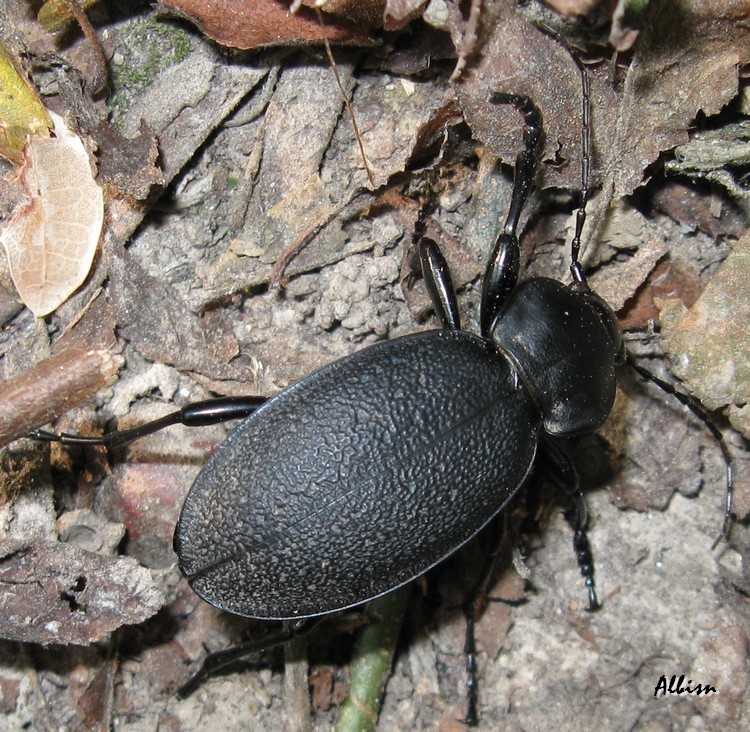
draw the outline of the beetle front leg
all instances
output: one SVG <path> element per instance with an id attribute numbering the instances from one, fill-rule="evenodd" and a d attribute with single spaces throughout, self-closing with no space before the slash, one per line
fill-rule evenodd
<path id="1" fill-rule="evenodd" d="M 530 96 L 493 92 L 488 99 L 492 103 L 511 104 L 517 107 L 524 117 L 524 149 L 516 157 L 512 198 L 505 224 L 495 244 L 484 275 L 480 314 L 480 329 L 484 338 L 490 338 L 492 327 L 506 300 L 517 284 L 520 264 L 520 257 L 517 233 L 518 223 L 534 183 L 538 167 L 538 154 L 543 134 L 542 114 Z"/>

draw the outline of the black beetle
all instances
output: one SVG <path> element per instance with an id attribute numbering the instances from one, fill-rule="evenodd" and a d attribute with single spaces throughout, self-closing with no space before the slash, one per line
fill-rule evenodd
<path id="1" fill-rule="evenodd" d="M 198 425 L 246 416 L 206 463 L 186 497 L 173 539 L 180 567 L 194 590 L 206 601 L 233 614 L 260 619 L 304 621 L 270 639 L 279 643 L 309 627 L 311 618 L 359 605 L 408 583 L 457 550 L 487 525 L 519 490 L 535 460 L 540 440 L 555 455 L 551 437 L 594 431 L 607 417 L 615 396 L 615 364 L 623 358 L 622 338 L 613 312 L 587 285 L 574 250 L 572 286 L 539 277 L 518 284 L 519 256 L 516 228 L 536 174 L 542 115 L 528 96 L 494 93 L 491 102 L 516 104 L 525 117 L 524 149 L 517 158 L 511 210 L 485 271 L 478 336 L 461 329 L 454 289 L 447 266 L 435 242 L 423 236 L 417 244 L 427 287 L 443 328 L 379 343 L 323 368 L 274 397 L 226 398 L 197 403 L 140 427 L 92 439 L 37 431 L 37 438 L 115 446 L 175 423 Z M 584 532 L 585 511 L 579 509 L 574 524 L 579 562 L 589 588 L 590 607 L 597 607 L 590 554 Z M 472 678 L 467 722 L 476 721 L 476 690 Z M 230 651 L 205 669 L 220 667 L 237 655 Z"/>
<path id="2" fill-rule="evenodd" d="M 542 115 L 528 96 L 494 93 L 491 102 L 516 104 L 525 117 L 524 149 L 517 158 L 511 211 L 486 268 L 480 314 L 481 336 L 461 330 L 451 276 L 436 243 L 426 237 L 418 241 L 423 273 L 443 328 L 378 343 L 320 369 L 274 397 L 227 398 L 196 403 L 152 423 L 99 438 L 47 437 L 70 442 L 123 443 L 176 422 L 193 425 L 247 416 L 202 468 L 185 500 L 173 540 L 180 568 L 195 591 L 212 605 L 241 616 L 273 620 L 309 618 L 362 604 L 418 577 L 474 537 L 518 491 L 533 464 L 540 439 L 594 431 L 608 416 L 615 396 L 615 366 L 623 357 L 622 340 L 615 316 L 603 300 L 589 290 L 575 254 L 570 267 L 576 278 L 571 286 L 541 277 L 518 283 L 519 256 L 516 227 L 536 174 Z"/>
<path id="3" fill-rule="evenodd" d="M 480 313 L 480 336 L 461 329 L 455 295 L 448 268 L 435 242 L 424 236 L 417 242 L 423 275 L 442 328 L 376 344 L 317 371 L 269 400 L 259 397 L 217 399 L 195 404 L 140 427 L 93 439 L 36 431 L 36 438 L 75 443 L 121 444 L 174 423 L 198 425 L 245 417 L 204 466 L 186 497 L 173 540 L 180 568 L 197 594 L 220 609 L 249 618 L 305 621 L 296 628 L 309 627 L 312 618 L 359 605 L 408 583 L 464 545 L 495 517 L 522 486 L 540 448 L 557 463 L 566 461 L 554 439 L 595 431 L 609 415 L 616 391 L 615 366 L 627 358 L 614 312 L 589 287 L 577 258 L 586 205 L 588 142 L 584 133 L 584 184 L 571 257 L 571 286 L 544 277 L 518 282 L 520 258 L 516 230 L 537 171 L 537 150 L 542 134 L 542 116 L 530 97 L 494 92 L 491 102 L 516 105 L 525 118 L 524 147 L 516 159 L 513 195 L 508 216 L 485 270 Z M 591 560 L 585 535 L 585 510 L 578 510 L 573 520 L 577 557 L 589 591 L 590 608 L 597 608 Z M 707 421 L 693 401 L 656 380 Z M 274 643 L 286 640 L 299 631 L 293 628 L 275 636 Z M 474 696 L 466 721 L 475 721 Z M 584 72 L 584 110 L 589 103 Z"/>

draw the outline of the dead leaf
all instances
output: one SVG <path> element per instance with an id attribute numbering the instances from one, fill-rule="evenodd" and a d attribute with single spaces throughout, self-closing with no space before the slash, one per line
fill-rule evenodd
<path id="1" fill-rule="evenodd" d="M 63 29 L 74 20 L 73 16 L 67 3 L 63 0 L 47 0 L 40 9 L 37 15 L 37 19 L 46 30 L 50 32 L 56 32 Z M 100 0 L 75 0 L 85 12 L 100 2 Z"/>
<path id="2" fill-rule="evenodd" d="M 593 10 L 596 6 L 600 4 L 600 0 L 544 0 L 545 4 L 552 8 L 558 13 L 565 16 L 582 16 L 587 14 Z"/>
<path id="3" fill-rule="evenodd" d="M 520 113 L 511 105 L 492 104 L 487 100 L 491 91 L 501 91 L 530 96 L 539 106 L 543 117 L 545 137 L 540 160 L 554 164 L 544 166 L 539 181 L 540 185 L 573 188 L 580 187 L 581 131 L 582 102 L 580 77 L 574 63 L 565 50 L 553 39 L 532 25 L 513 3 L 501 0 L 495 6 L 492 32 L 476 64 L 468 66 L 455 88 L 466 119 L 474 135 L 506 163 L 512 164 L 522 147 L 523 120 Z M 595 109 L 617 110 L 614 91 L 592 78 Z M 601 115 L 594 120 L 597 127 L 608 123 Z"/>
<path id="4" fill-rule="evenodd" d="M 618 0 L 612 15 L 612 23 L 609 36 L 609 44 L 620 53 L 625 53 L 633 47 L 639 35 L 639 30 L 642 24 L 642 14 L 649 1 L 642 2 L 639 0 Z"/>
<path id="5" fill-rule="evenodd" d="M 221 310 L 208 311 L 202 318 L 195 315 L 170 285 L 146 273 L 131 256 L 123 254 L 123 259 L 116 261 L 113 268 L 113 286 L 111 294 L 118 316 L 119 332 L 132 343 L 141 354 L 154 362 L 174 365 L 178 368 L 204 374 L 216 378 L 250 381 L 252 377 L 250 369 L 232 361 L 239 354 L 239 347 L 227 314 Z"/>
<path id="6" fill-rule="evenodd" d="M 612 503 L 621 509 L 630 508 L 644 512 L 653 508 L 663 511 L 676 491 L 688 496 L 695 496 L 703 483 L 703 462 L 701 447 L 707 439 L 705 433 L 673 406 L 656 387 L 643 383 L 627 371 L 620 380 L 615 404 L 611 415 L 600 432 L 620 457 L 621 461 L 610 487 Z M 653 397 L 647 400 L 642 399 L 645 390 Z M 637 404 L 638 420 L 631 418 Z"/>
<path id="7" fill-rule="evenodd" d="M 385 30 L 392 31 L 397 30 L 403 27 L 411 20 L 421 15 L 423 11 L 428 4 L 428 0 L 386 0 L 383 12 L 383 26 Z"/>
<path id="8" fill-rule="evenodd" d="M 711 679 L 716 688 L 726 690 L 718 694 L 706 694 L 700 699 L 696 693 L 696 705 L 709 728 L 720 729 L 730 729 L 743 713 L 743 699 L 750 680 L 748 669 L 748 636 L 746 628 L 739 624 L 727 625 L 721 621 L 714 629 L 713 639 L 706 642 L 700 662 L 694 664 L 689 675 L 693 678 Z"/>
<path id="9" fill-rule="evenodd" d="M 93 179 L 88 155 L 80 138 L 71 131 L 60 116 L 50 113 L 54 123 L 55 138 L 31 138 L 24 150 L 24 162 L 21 172 L 21 183 L 28 200 L 18 207 L 13 217 L 0 232 L 0 239 L 7 252 L 12 277 L 20 298 L 38 318 L 53 311 L 62 303 L 84 282 L 94 258 L 102 229 L 104 213 L 103 191 Z"/>
<path id="10" fill-rule="evenodd" d="M 77 698 L 77 715 L 80 729 L 103 729 L 111 717 L 111 702 L 114 677 L 117 665 L 114 659 L 108 659 L 96 671 L 92 670 L 88 664 L 82 664 L 71 674 L 70 685 L 75 691 Z"/>
<path id="11" fill-rule="evenodd" d="M 2 595 L 2 612 L 0 616 L 0 637 L 21 642 L 54 643 L 85 645 L 99 640 L 122 625 L 139 623 L 155 614 L 166 602 L 165 593 L 157 584 L 151 571 L 142 567 L 132 558 L 106 556 L 86 551 L 65 543 L 55 542 L 39 542 L 32 546 L 6 547 L 0 554 L 0 585 L 7 589 Z"/>
<path id="12" fill-rule="evenodd" d="M 212 0 L 162 0 L 159 4 L 163 10 L 170 11 L 195 23 L 202 32 L 222 45 L 245 50 L 274 46 L 317 44 L 323 43 L 326 38 L 330 43 L 367 46 L 374 45 L 376 41 L 352 22 L 325 15 L 322 24 L 317 13 L 309 8 L 301 7 L 295 14 L 290 11 L 288 2 L 284 0 Z"/>
<path id="13" fill-rule="evenodd" d="M 643 29 L 623 88 L 623 103 L 616 136 L 608 156 L 616 197 L 631 194 L 644 181 L 644 170 L 659 157 L 661 152 L 687 142 L 689 127 L 700 112 L 708 116 L 716 114 L 737 95 L 738 87 L 738 70 L 750 61 L 750 34 L 747 23 L 750 16 L 750 4 L 739 0 L 732 2 L 693 0 L 681 0 L 673 2 L 651 2 L 645 13 Z"/>
<path id="14" fill-rule="evenodd" d="M 614 278 L 606 267 L 592 273 L 590 280 L 591 287 L 617 312 L 621 309 L 652 272 L 657 262 L 667 254 L 668 247 L 655 224 L 634 207 L 623 201 L 611 209 L 603 227 L 597 233 L 596 246 L 591 248 L 591 253 L 600 257 L 604 252 L 627 253 L 627 258 L 618 266 L 619 276 Z M 583 260 L 585 264 L 591 266 L 591 261 L 586 250 Z"/>
<path id="15" fill-rule="evenodd" d="M 604 65 L 589 68 L 593 113 L 594 169 L 604 177 L 603 189 L 613 190 L 617 199 L 630 194 L 644 182 L 644 172 L 662 153 L 688 141 L 688 131 L 698 115 L 715 115 L 738 94 L 738 70 L 750 61 L 750 34 L 746 26 L 750 8 L 745 2 L 706 3 L 696 0 L 652 1 L 644 12 L 643 28 L 621 91 L 613 84 Z M 555 163 L 543 167 L 540 179 L 542 187 L 580 187 L 580 152 L 581 86 L 573 63 L 559 44 L 533 27 L 513 2 L 499 0 L 484 11 L 484 24 L 492 29 L 475 64 L 470 64 L 455 88 L 468 122 L 477 139 L 488 145 L 499 158 L 511 164 L 520 148 L 519 115 L 514 109 L 488 104 L 487 97 L 491 89 L 530 95 L 542 109 L 546 141 L 541 160 Z M 446 27 L 456 37 L 455 19 L 450 19 Z"/>
<path id="16" fill-rule="evenodd" d="M 146 199 L 154 187 L 162 187 L 165 183 L 164 174 L 156 165 L 159 152 L 156 139 L 145 120 L 141 119 L 139 133 L 136 137 L 126 138 L 108 122 L 102 122 L 92 133 L 98 144 L 97 164 L 98 168 L 98 180 L 103 184 L 111 184 L 120 195 L 129 196 L 139 201 Z"/>
<path id="17" fill-rule="evenodd" d="M 659 261 L 625 304 L 618 312 L 618 320 L 623 331 L 647 331 L 649 324 L 659 320 L 659 312 L 654 300 L 676 297 L 688 308 L 699 298 L 701 289 L 698 273 L 686 263 L 681 261 L 674 262 L 665 259 Z"/>
<path id="18" fill-rule="evenodd" d="M 383 25 L 386 0 L 302 0 L 302 5 L 312 8 L 318 8 L 325 13 L 350 20 L 369 28 L 379 28 Z"/>
<path id="19" fill-rule="evenodd" d="M 693 307 L 687 310 L 679 299 L 656 301 L 661 311 L 662 337 L 663 346 L 670 358 L 673 372 L 689 385 L 690 389 L 709 410 L 728 408 L 729 422 L 746 436 L 750 437 L 750 334 L 748 327 L 750 319 L 750 237 L 746 236 L 734 248 Z"/>
<path id="20" fill-rule="evenodd" d="M 652 199 L 653 206 L 674 221 L 685 231 L 701 230 L 716 240 L 728 237 L 739 239 L 746 230 L 746 218 L 741 206 L 733 201 L 717 195 L 716 190 L 708 186 L 669 178 L 654 193 Z"/>
<path id="21" fill-rule="evenodd" d="M 53 124 L 47 111 L 42 104 L 37 91 L 17 68 L 12 58 L 0 44 L 0 155 L 16 164 L 21 164 L 23 160 L 23 149 L 29 136 L 48 137 Z"/>

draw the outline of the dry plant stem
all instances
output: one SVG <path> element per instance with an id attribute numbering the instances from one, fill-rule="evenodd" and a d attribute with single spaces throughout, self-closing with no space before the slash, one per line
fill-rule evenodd
<path id="1" fill-rule="evenodd" d="M 64 328 L 59 336 L 61 337 L 71 331 L 85 315 L 87 313 L 94 302 L 103 291 L 103 287 L 99 286 L 93 293 L 81 309 Z"/>
<path id="2" fill-rule="evenodd" d="M 362 139 L 358 126 L 351 101 L 342 84 L 329 40 L 325 35 L 324 40 L 325 50 L 335 78 L 351 119 L 356 139 L 369 181 L 373 188 L 377 188 L 372 171 L 367 158 Z M 324 27 L 323 18 L 320 10 L 316 8 L 321 27 Z"/>
<path id="3" fill-rule="evenodd" d="M 482 11 L 484 4 L 481 0 L 471 0 L 470 7 L 469 17 L 466 22 L 463 36 L 460 42 L 460 46 L 458 50 L 458 57 L 455 68 L 451 76 L 450 81 L 455 82 L 459 81 L 465 70 L 468 64 L 469 57 L 476 52 L 479 42 L 479 29 Z"/>
<path id="4" fill-rule="evenodd" d="M 327 211 L 302 232 L 299 236 L 286 247 L 275 263 L 269 275 L 269 283 L 271 287 L 277 287 L 280 283 L 286 269 L 294 258 L 302 251 L 317 234 L 344 210 L 356 197 L 362 191 L 355 191 L 345 200 Z"/>
<path id="5" fill-rule="evenodd" d="M 94 55 L 97 71 L 95 76 L 88 84 L 91 93 L 95 95 L 107 89 L 109 85 L 108 68 L 106 56 L 95 30 L 89 20 L 86 14 L 79 4 L 77 0 L 62 0 L 80 27 L 89 44 Z"/>
<path id="6" fill-rule="evenodd" d="M 31 430 L 48 423 L 67 411 L 82 404 L 102 388 L 113 383 L 122 364 L 122 357 L 107 350 L 89 350 L 70 348 L 40 363 L 28 371 L 0 385 L 0 447 L 26 435 Z"/>
<path id="7" fill-rule="evenodd" d="M 290 728 L 302 732 L 310 732 L 312 728 L 312 721 L 309 688 L 309 666 L 307 658 L 307 641 L 305 637 L 297 637 L 284 645 L 285 663 L 284 677 L 286 716 Z"/>

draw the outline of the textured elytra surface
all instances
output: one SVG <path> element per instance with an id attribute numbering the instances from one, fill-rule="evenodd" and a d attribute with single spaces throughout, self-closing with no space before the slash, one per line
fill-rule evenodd
<path id="1" fill-rule="evenodd" d="M 320 614 L 358 604 L 411 580 L 464 544 L 501 509 L 522 483 L 534 458 L 539 418 L 509 362 L 484 341 L 466 332 L 432 331 L 376 345 L 318 371 L 267 403 L 237 428 L 201 472 L 185 502 L 176 535 L 181 568 L 199 594 L 216 606 L 250 617 L 283 618 Z"/>

